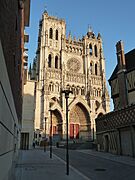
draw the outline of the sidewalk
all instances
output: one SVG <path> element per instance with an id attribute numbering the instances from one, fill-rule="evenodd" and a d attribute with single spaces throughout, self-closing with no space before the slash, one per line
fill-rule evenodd
<path id="1" fill-rule="evenodd" d="M 86 150 L 78 150 L 76 151 L 81 152 L 86 154 L 90 154 L 90 155 L 106 159 L 117 162 L 125 164 L 132 166 L 135 166 L 135 158 L 129 156 L 125 156 L 115 155 L 110 153 L 100 152 L 94 150 L 88 149 L 84 149 Z"/>
<path id="2" fill-rule="evenodd" d="M 43 150 L 39 149 L 35 149 L 33 150 L 26 150 L 20 151 L 20 154 L 18 163 L 16 166 L 16 180 L 42 180 L 40 179 L 49 180 L 57 180 L 55 179 L 64 180 L 76 180 L 74 179 L 81 180 L 91 180 L 85 176 L 77 170 L 74 168 L 70 166 L 69 173 L 68 177 L 66 174 L 66 166 L 65 161 L 61 160 L 60 158 L 53 154 L 53 156 L 51 160 L 49 156 L 49 151 L 44 152 Z"/>
<path id="3" fill-rule="evenodd" d="M 68 177 L 66 174 L 66 162 L 58 157 L 56 155 L 52 154 L 52 159 L 50 159 L 50 152 L 48 151 L 44 152 L 43 149 L 34 149 L 32 150 L 26 150 L 20 151 L 20 154 L 18 163 L 16 166 L 16 179 L 14 180 L 42 180 L 40 179 L 49 180 L 57 180 L 55 179 L 64 180 L 91 180 L 80 172 L 76 169 L 71 166 L 70 167 Z M 114 155 L 109 153 L 99 152 L 92 150 L 89 149 L 85 150 L 76 150 L 76 151 L 98 157 L 125 164 L 135 167 L 135 158 L 123 156 Z"/>

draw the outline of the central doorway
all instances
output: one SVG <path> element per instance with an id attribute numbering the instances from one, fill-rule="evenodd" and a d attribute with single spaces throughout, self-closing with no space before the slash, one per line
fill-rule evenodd
<path id="1" fill-rule="evenodd" d="M 70 139 L 79 139 L 79 124 L 70 124 Z"/>
<path id="2" fill-rule="evenodd" d="M 70 110 L 69 119 L 69 123 L 70 127 L 69 125 L 70 131 L 70 139 L 90 139 L 91 128 L 90 117 L 88 112 L 84 105 L 80 103 L 78 103 Z"/>

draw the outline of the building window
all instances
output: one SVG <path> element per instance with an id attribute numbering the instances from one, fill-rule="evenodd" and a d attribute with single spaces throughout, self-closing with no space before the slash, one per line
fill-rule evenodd
<path id="1" fill-rule="evenodd" d="M 49 54 L 48 59 L 48 67 L 51 68 L 51 63 L 52 59 L 51 54 Z"/>
<path id="2" fill-rule="evenodd" d="M 59 84 L 57 82 L 55 85 L 55 91 L 56 93 L 59 92 Z"/>
<path id="3" fill-rule="evenodd" d="M 50 82 L 49 87 L 49 91 L 54 91 L 54 86 L 53 82 Z"/>
<path id="4" fill-rule="evenodd" d="M 90 72 L 92 75 L 92 63 L 90 63 Z"/>
<path id="5" fill-rule="evenodd" d="M 98 55 L 97 50 L 97 46 L 96 45 L 94 47 L 95 51 L 95 55 L 97 58 Z"/>
<path id="6" fill-rule="evenodd" d="M 76 89 L 76 94 L 79 95 L 80 93 L 80 87 L 78 85 Z"/>
<path id="7" fill-rule="evenodd" d="M 71 89 L 73 93 L 74 95 L 75 93 L 75 88 L 73 84 Z"/>
<path id="8" fill-rule="evenodd" d="M 51 27 L 49 33 L 49 38 L 52 39 L 53 39 L 53 29 Z"/>
<path id="9" fill-rule="evenodd" d="M 55 68 L 58 69 L 58 56 L 55 56 Z"/>
<path id="10" fill-rule="evenodd" d="M 56 30 L 56 40 L 58 40 L 58 30 Z"/>
<path id="11" fill-rule="evenodd" d="M 95 75 L 97 75 L 97 64 L 95 64 Z"/>
<path id="12" fill-rule="evenodd" d="M 81 95 L 85 95 L 85 91 L 83 86 L 81 90 Z"/>
<path id="13" fill-rule="evenodd" d="M 92 55 L 92 45 L 90 43 L 89 47 L 90 55 Z"/>

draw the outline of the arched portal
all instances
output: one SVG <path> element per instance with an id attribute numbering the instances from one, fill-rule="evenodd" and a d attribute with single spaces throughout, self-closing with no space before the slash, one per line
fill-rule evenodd
<path id="1" fill-rule="evenodd" d="M 57 109 L 56 109 L 52 111 L 52 133 L 54 138 L 57 137 L 60 141 L 62 138 L 62 117 L 60 113 Z"/>
<path id="2" fill-rule="evenodd" d="M 77 103 L 70 111 L 69 117 L 70 133 L 70 139 L 76 138 L 77 139 L 89 139 L 90 137 L 91 128 L 90 117 L 88 112 L 86 108 L 81 103 Z"/>

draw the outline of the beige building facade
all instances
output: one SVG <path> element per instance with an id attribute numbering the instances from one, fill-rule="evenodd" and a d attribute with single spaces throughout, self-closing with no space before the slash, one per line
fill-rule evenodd
<path id="1" fill-rule="evenodd" d="M 34 137 L 34 118 L 35 114 L 34 116 L 35 110 L 35 81 L 27 80 L 25 85 L 24 86 L 23 104 L 22 121 L 21 138 L 21 147 L 19 148 L 24 149 L 31 149 L 33 148 L 32 145 Z"/>
<path id="2" fill-rule="evenodd" d="M 38 45 L 36 58 L 34 61 L 35 65 L 31 73 L 31 78 L 35 78 L 37 80 L 36 87 L 36 97 L 35 120 L 35 130 L 39 132 L 45 132 L 49 137 L 50 131 L 50 124 L 51 120 L 50 113 L 50 108 L 52 111 L 52 133 L 54 137 L 57 136 L 61 139 L 65 138 L 66 130 L 66 111 L 65 96 L 62 92 L 62 90 L 69 89 L 74 93 L 69 95 L 68 105 L 69 111 L 69 139 L 87 139 L 92 140 L 95 129 L 95 118 L 110 111 L 110 100 L 106 86 L 105 67 L 105 61 L 103 53 L 102 40 L 100 33 L 99 32 L 97 37 L 90 28 L 87 34 L 80 39 L 72 38 L 70 32 L 66 39 L 66 25 L 65 20 L 61 19 L 51 16 L 45 11 L 39 24 L 39 28 Z"/>

